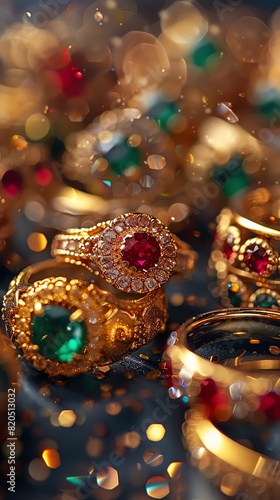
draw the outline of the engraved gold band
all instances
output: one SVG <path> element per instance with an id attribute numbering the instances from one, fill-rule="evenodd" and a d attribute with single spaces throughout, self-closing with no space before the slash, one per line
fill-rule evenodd
<path id="1" fill-rule="evenodd" d="M 184 439 L 190 455 L 191 464 L 199 468 L 199 470 L 213 481 L 224 494 L 232 498 L 236 498 L 244 492 L 247 498 L 254 500 L 262 498 L 268 500 L 273 500 L 278 497 L 280 484 L 280 462 L 252 450 L 233 440 L 224 434 L 206 417 L 202 413 L 195 408 L 186 412 L 183 430 Z"/>

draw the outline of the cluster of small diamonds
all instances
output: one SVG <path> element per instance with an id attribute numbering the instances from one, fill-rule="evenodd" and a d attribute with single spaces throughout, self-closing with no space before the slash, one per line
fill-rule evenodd
<path id="1" fill-rule="evenodd" d="M 107 281 L 114 285 L 119 289 L 131 293 L 146 293 L 159 287 L 165 283 L 169 278 L 176 264 L 176 247 L 171 234 L 160 221 L 146 214 L 127 214 L 121 216 L 110 222 L 100 237 L 98 244 L 98 264 L 102 274 Z M 158 244 L 160 249 L 160 255 L 157 264 L 146 271 L 139 270 L 128 266 L 128 263 L 123 260 L 121 249 L 127 236 L 132 236 L 136 233 L 143 233 L 143 236 L 148 235 L 152 236 Z"/>
<path id="2" fill-rule="evenodd" d="M 277 270 L 277 262 L 279 259 L 277 251 L 263 238 L 252 238 L 247 240 L 242 244 L 234 244 L 233 247 L 237 256 L 237 261 L 241 263 L 241 267 L 253 275 L 267 277 L 273 275 Z M 230 256 L 228 249 L 228 241 L 234 241 L 233 237 L 229 232 L 224 244 L 224 252 L 229 261 L 231 261 L 233 253 Z M 280 260 L 278 264 L 280 266 Z"/>

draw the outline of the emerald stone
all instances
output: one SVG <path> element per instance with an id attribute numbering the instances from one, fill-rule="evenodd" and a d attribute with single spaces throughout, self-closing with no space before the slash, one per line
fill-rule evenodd
<path id="1" fill-rule="evenodd" d="M 139 149 L 135 147 L 131 147 L 127 142 L 128 141 L 123 140 L 112 148 L 108 152 L 104 154 L 104 158 L 108 161 L 111 171 L 116 175 L 120 175 L 124 174 L 126 170 L 130 167 L 139 167 L 141 159 L 141 155 Z"/>
<path id="2" fill-rule="evenodd" d="M 31 322 L 32 340 L 34 344 L 39 346 L 39 350 L 40 354 L 47 358 L 61 362 L 71 362 L 76 354 L 80 354 L 87 340 L 87 329 L 84 322 L 70 321 L 71 311 L 61 306 L 56 306 L 48 305 L 44 307 L 44 314 L 40 316 L 34 314 Z"/>
<path id="3" fill-rule="evenodd" d="M 257 296 L 254 302 L 254 306 L 256 307 L 271 308 L 278 308 L 277 300 L 270 295 L 266 293 L 262 293 Z"/>
<path id="4" fill-rule="evenodd" d="M 255 99 L 255 105 L 260 114 L 265 118 L 269 119 L 272 117 L 279 118 L 280 104 L 280 94 L 278 89 L 274 87 L 268 86 L 267 87 L 256 90 Z"/>
<path id="5" fill-rule="evenodd" d="M 212 178 L 215 182 L 220 188 L 226 198 L 230 198 L 236 194 L 239 191 L 247 187 L 249 183 L 249 179 L 243 167 L 243 159 L 238 157 L 234 157 L 222 167 L 217 167 L 213 169 L 212 174 Z"/>
<path id="6" fill-rule="evenodd" d="M 162 101 L 152 106 L 152 107 L 149 111 L 149 116 L 155 119 L 158 123 L 161 129 L 166 130 L 170 129 L 169 128 L 168 123 L 171 117 L 175 116 L 178 112 L 178 108 L 177 107 L 173 102 L 168 102 Z"/>
<path id="7" fill-rule="evenodd" d="M 195 50 L 192 55 L 192 58 L 194 65 L 201 68 L 209 66 L 213 62 L 218 60 L 219 56 L 219 52 L 217 48 L 211 41 L 207 41 L 206 43 L 203 43 L 198 46 Z"/>
<path id="8" fill-rule="evenodd" d="M 262 103 L 257 105 L 257 108 L 260 113 L 264 118 L 269 119 L 273 117 L 278 118 L 279 118 L 280 107 L 279 98 L 277 99 L 273 99 L 266 101 L 262 102 Z"/>

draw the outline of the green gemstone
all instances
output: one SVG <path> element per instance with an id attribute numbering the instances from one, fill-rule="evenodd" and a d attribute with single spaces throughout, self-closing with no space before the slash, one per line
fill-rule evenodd
<path id="1" fill-rule="evenodd" d="M 176 105 L 172 102 L 167 102 L 163 101 L 154 105 L 149 111 L 149 116 L 155 119 L 158 123 L 161 129 L 166 130 L 170 129 L 169 128 L 169 120 L 178 113 L 178 109 Z"/>
<path id="2" fill-rule="evenodd" d="M 108 162 L 111 170 L 115 175 L 120 175 L 124 174 L 126 170 L 130 167 L 139 167 L 141 159 L 141 155 L 139 149 L 130 146 L 126 141 L 122 141 L 106 153 L 105 152 L 104 157 Z"/>
<path id="3" fill-rule="evenodd" d="M 258 91 L 255 97 L 256 102 L 255 107 L 264 118 L 269 119 L 272 117 L 279 118 L 280 104 L 280 96 L 279 92 L 276 88 L 272 87 L 269 87 L 262 89 L 262 92 Z"/>
<path id="4" fill-rule="evenodd" d="M 202 68 L 210 66 L 213 62 L 216 62 L 219 58 L 219 52 L 217 48 L 211 41 L 207 41 L 207 42 L 199 45 L 195 50 L 192 55 L 192 59 L 195 66 Z"/>
<path id="5" fill-rule="evenodd" d="M 84 322 L 72 321 L 70 319 L 71 311 L 63 307 L 49 305 L 44 307 L 44 316 L 38 316 L 34 314 L 31 322 L 32 340 L 34 344 L 38 345 L 40 354 L 47 358 L 61 362 L 71 362 L 76 354 L 80 354 L 87 340 L 87 329 Z"/>
<path id="6" fill-rule="evenodd" d="M 228 287 L 228 297 L 230 302 L 232 306 L 236 307 L 240 307 L 241 303 L 241 295 L 237 292 L 233 292 L 231 288 L 232 288 L 232 284 L 229 284 Z"/>
<path id="7" fill-rule="evenodd" d="M 248 186 L 249 182 L 248 176 L 243 168 L 243 160 L 237 157 L 232 159 L 222 167 L 213 168 L 212 177 L 216 183 L 220 188 L 222 192 L 226 198 L 230 198 L 238 192 Z"/>
<path id="8" fill-rule="evenodd" d="M 280 118 L 279 117 L 280 107 L 279 100 L 275 99 L 271 99 L 271 100 L 266 101 L 256 106 L 261 115 L 268 119 L 272 117 Z"/>
<path id="9" fill-rule="evenodd" d="M 264 293 L 257 296 L 254 302 L 254 306 L 257 307 L 269 308 L 273 308 L 277 307 L 278 308 L 277 300 L 268 294 Z"/>

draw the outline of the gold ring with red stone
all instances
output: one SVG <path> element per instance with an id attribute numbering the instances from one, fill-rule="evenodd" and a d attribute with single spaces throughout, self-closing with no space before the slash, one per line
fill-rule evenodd
<path id="1" fill-rule="evenodd" d="M 129 213 L 120 216 L 110 221 L 100 223 L 91 228 L 71 229 L 56 236 L 52 245 L 52 253 L 56 260 L 84 266 L 103 277 L 107 282 L 113 285 L 118 289 L 126 292 L 143 294 L 154 290 L 167 282 L 171 275 L 175 272 L 185 273 L 193 268 L 196 257 L 196 253 L 190 249 L 190 246 L 171 233 L 159 220 L 150 215 L 139 213 Z"/>
<path id="2" fill-rule="evenodd" d="M 228 271 L 248 280 L 256 281 L 262 286 L 273 288 L 280 288 L 280 234 L 279 199 L 280 191 L 278 187 L 269 189 L 260 188 L 246 192 L 237 196 L 232 200 L 230 208 L 224 208 L 218 218 L 216 237 L 210 261 L 210 267 L 216 269 L 218 276 L 223 278 Z"/>
<path id="3" fill-rule="evenodd" d="M 127 355 L 153 339 L 156 334 L 164 330 L 167 314 L 165 293 L 161 287 L 140 297 L 119 292 L 88 270 L 65 264 L 58 265 L 56 261 L 52 260 L 33 265 L 25 269 L 11 282 L 9 290 L 4 298 L 3 317 L 6 324 L 7 333 L 26 359 L 33 364 L 36 369 L 41 370 L 52 376 L 72 376 L 93 370 L 98 366 L 107 365 Z"/>
<path id="4" fill-rule="evenodd" d="M 267 309 L 231 308 L 204 313 L 187 321 L 173 333 L 167 343 L 166 351 L 164 355 L 167 367 L 171 367 L 170 377 L 172 385 L 176 388 L 180 388 L 190 399 L 191 406 L 198 405 L 214 421 L 227 421 L 234 418 L 240 421 L 244 419 L 255 425 L 263 424 L 265 420 L 276 420 L 280 418 L 280 312 Z"/>

